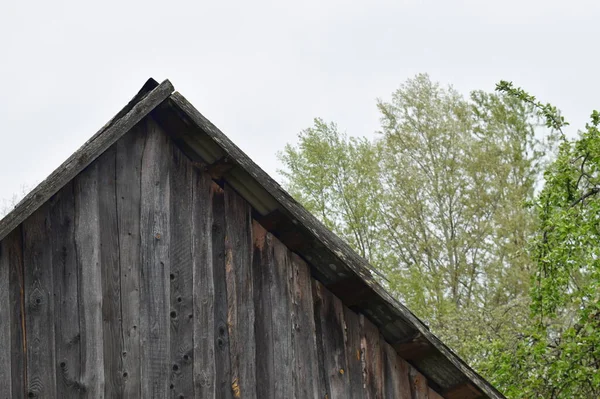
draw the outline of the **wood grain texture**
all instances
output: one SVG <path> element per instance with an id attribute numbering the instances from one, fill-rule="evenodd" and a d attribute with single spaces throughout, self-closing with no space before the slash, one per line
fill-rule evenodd
<path id="1" fill-rule="evenodd" d="M 192 245 L 194 298 L 193 303 L 194 325 L 193 333 L 194 377 L 195 396 L 210 399 L 216 397 L 215 349 L 215 328 L 214 287 L 212 241 L 212 205 L 211 190 L 212 182 L 209 176 L 199 171 L 195 170 L 194 176 L 193 195 L 192 227 L 193 231 Z"/>
<path id="2" fill-rule="evenodd" d="M 192 212 L 193 201 L 192 196 L 193 172 L 191 162 L 174 146 L 170 162 L 170 197 L 169 201 L 170 209 L 170 277 L 171 339 L 171 364 L 177 365 L 178 370 L 172 370 L 169 388 L 172 397 L 177 398 L 181 395 L 187 398 L 194 397 L 193 364 L 195 358 L 193 352 L 193 329 L 198 320 L 188 316 L 193 315 L 193 272 L 192 224 L 195 218 Z"/>
<path id="3" fill-rule="evenodd" d="M 254 201 L 257 205 L 268 204 L 275 207 L 294 223 L 299 225 L 298 231 L 307 238 L 303 241 L 311 243 L 306 254 L 306 259 L 310 261 L 315 275 L 332 277 L 329 262 L 320 262 L 318 258 L 335 260 L 332 264 L 336 267 L 336 273 L 341 273 L 343 277 L 338 274 L 337 281 L 346 278 L 351 281 L 360 280 L 365 289 L 373 291 L 370 302 L 360 304 L 361 309 L 383 309 L 383 314 L 394 318 L 423 335 L 450 364 L 443 372 L 449 372 L 458 378 L 465 376 L 489 398 L 496 399 L 504 398 L 501 394 L 447 347 L 408 309 L 385 290 L 371 275 L 372 267 L 342 240 L 330 231 L 296 201 L 234 144 L 215 126 L 197 110 L 179 93 L 173 93 L 168 102 L 175 110 L 185 116 L 187 120 L 219 146 L 225 156 L 238 166 L 224 176 L 226 182 L 236 173 L 247 176 L 246 186 L 255 188 L 245 193 L 249 201 Z M 378 327 L 382 328 L 386 322 L 374 319 Z"/>
<path id="4" fill-rule="evenodd" d="M 253 226 L 254 249 L 253 262 L 253 269 L 255 296 L 255 311 L 256 319 L 255 323 L 257 364 L 257 396 L 261 398 L 293 398 L 293 381 L 292 377 L 294 370 L 291 322 L 292 304 L 292 296 L 291 285 L 292 270 L 287 248 L 270 234 L 258 223 L 254 221 Z"/>
<path id="5" fill-rule="evenodd" d="M 430 387 L 428 391 L 429 399 L 444 399 L 443 397 L 431 388 Z"/>
<path id="6" fill-rule="evenodd" d="M 305 398 L 314 398 L 321 397 L 326 391 L 324 383 L 319 377 L 319 357 L 317 353 L 315 320 L 314 311 L 311 279 L 309 266 L 296 254 L 290 253 L 290 258 L 292 270 L 292 344 L 295 362 L 294 379 L 294 398 L 298 399 Z"/>
<path id="7" fill-rule="evenodd" d="M 427 380 L 424 375 L 420 373 L 415 369 L 411 367 L 409 373 L 411 387 L 412 399 L 429 399 L 429 389 L 428 385 Z"/>
<path id="8" fill-rule="evenodd" d="M 104 353 L 102 309 L 103 305 L 101 251 L 100 223 L 98 185 L 98 163 L 93 163 L 74 180 L 75 208 L 75 230 L 74 234 L 77 257 L 77 263 L 79 287 L 79 317 L 81 344 L 81 358 L 80 363 L 81 371 L 82 397 L 91 398 L 104 398 L 105 379 L 104 370 Z"/>
<path id="9" fill-rule="evenodd" d="M 225 190 L 226 251 L 226 270 L 229 336 L 231 368 L 231 389 L 235 398 L 256 398 L 256 355 L 254 325 L 255 321 L 254 306 L 254 293 L 252 271 L 252 230 L 251 207 L 232 189 L 226 185 Z"/>
<path id="10" fill-rule="evenodd" d="M 367 392 L 365 388 L 364 373 L 365 373 L 363 365 L 364 355 L 361 339 L 361 332 L 360 317 L 354 312 L 346 307 L 344 307 L 344 327 L 345 332 L 344 336 L 347 362 L 347 371 L 350 387 L 350 394 L 349 398 L 356 399 L 363 399 L 367 397 Z"/>
<path id="11" fill-rule="evenodd" d="M 368 399 L 380 399 L 385 398 L 385 385 L 383 379 L 384 375 L 383 370 L 383 358 L 380 343 L 380 333 L 375 325 L 368 320 L 364 315 L 360 315 L 361 337 L 361 346 L 363 354 L 364 383 L 366 387 L 367 395 Z"/>
<path id="12" fill-rule="evenodd" d="M 57 368 L 57 397 L 62 398 L 78 397 L 82 387 L 80 362 L 81 352 L 80 348 L 81 344 L 79 322 L 79 300 L 78 295 L 79 289 L 78 278 L 77 257 L 74 238 L 75 234 L 75 201 L 72 181 L 59 191 L 50 201 L 51 210 L 52 242 L 52 262 L 54 282 L 55 324 L 55 341 Z"/>
<path id="13" fill-rule="evenodd" d="M 10 384 L 6 385 L 12 385 L 11 392 L 7 397 L 12 398 L 21 398 L 26 396 L 26 390 L 27 386 L 26 382 L 25 321 L 25 303 L 22 228 L 18 227 L 2 240 L 2 253 L 3 261 L 8 267 L 8 282 L 9 316 L 10 336 L 8 342 L 10 346 Z"/>
<path id="14" fill-rule="evenodd" d="M 54 340 L 54 309 L 52 263 L 51 229 L 48 204 L 45 204 L 31 215 L 23 224 L 25 295 L 27 350 L 27 397 L 56 397 L 56 382 Z"/>
<path id="15" fill-rule="evenodd" d="M 72 155 L 48 177 L 26 196 L 14 209 L 0 221 L 0 240 L 4 238 L 7 234 L 20 224 L 53 195 L 76 176 L 158 105 L 166 99 L 174 90 L 168 79 L 150 91 L 146 85 L 124 109 L 120 111 L 117 115 L 90 139 L 76 152 Z"/>
<path id="16" fill-rule="evenodd" d="M 101 282 L 103 297 L 102 307 L 104 360 L 105 389 L 104 394 L 107 398 L 119 397 L 123 390 L 123 386 L 126 375 L 123 366 L 123 350 L 122 330 L 120 277 L 121 277 L 119 250 L 119 229 L 117 208 L 116 159 L 117 148 L 114 144 L 103 154 L 96 161 L 98 169 L 98 180 L 100 245 Z"/>
<path id="17" fill-rule="evenodd" d="M 11 357 L 12 353 L 11 348 L 11 326 L 10 281 L 9 276 L 10 270 L 9 247 L 8 240 L 0 241 L 0 336 L 0 398 L 5 399 L 9 399 L 12 395 L 11 372 Z"/>
<path id="18" fill-rule="evenodd" d="M 224 192 L 216 183 L 211 183 L 212 209 L 212 230 L 211 234 L 212 242 L 214 293 L 215 326 L 216 330 L 215 339 L 215 350 L 216 398 L 221 399 L 231 399 L 233 395 L 231 387 L 231 370 L 229 346 L 229 333 L 227 325 L 228 310 L 227 297 L 227 289 L 225 259 L 225 213 Z"/>
<path id="19" fill-rule="evenodd" d="M 317 339 L 317 347 L 322 378 L 324 379 L 328 398 L 334 399 L 341 398 L 348 398 L 350 395 L 350 386 L 347 373 L 346 349 L 344 342 L 344 332 L 343 305 L 339 299 L 332 294 L 320 283 L 313 279 L 313 297 L 315 309 L 315 319 Z"/>
<path id="20" fill-rule="evenodd" d="M 121 334 L 123 345 L 122 359 L 123 375 L 122 398 L 134 398 L 141 397 L 141 357 L 139 328 L 140 324 L 140 279 L 141 269 L 140 246 L 141 177 L 142 156 L 147 135 L 144 123 L 140 123 L 118 141 L 116 145 L 116 188 L 120 270 L 120 294 L 122 299 L 121 316 Z"/>
<path id="21" fill-rule="evenodd" d="M 382 341 L 383 354 L 384 360 L 384 370 L 385 388 L 387 397 L 401 399 L 411 399 L 411 390 L 409 378 L 409 371 L 410 365 L 398 356 L 393 347 L 386 342 Z"/>
<path id="22" fill-rule="evenodd" d="M 169 209 L 169 161 L 171 154 L 171 142 L 152 119 L 147 118 L 144 123 L 148 134 L 142 158 L 141 189 L 141 218 L 140 222 L 141 240 L 140 325 L 141 333 L 141 397 L 146 398 L 166 398 L 169 394 L 169 376 L 171 371 L 177 371 L 178 365 L 170 363 L 170 282 L 169 248 L 170 244 L 169 219 L 170 214 Z"/>

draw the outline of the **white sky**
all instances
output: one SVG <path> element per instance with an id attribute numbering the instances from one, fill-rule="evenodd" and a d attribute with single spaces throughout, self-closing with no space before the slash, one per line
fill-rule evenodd
<path id="1" fill-rule="evenodd" d="M 387 98 L 402 82 L 420 72 L 428 72 L 433 79 L 466 92 L 473 89 L 492 90 L 499 79 L 512 80 L 543 100 L 556 104 L 575 127 L 581 127 L 593 108 L 600 108 L 596 95 L 600 88 L 599 69 L 600 1 L 519 0 L 355 1 L 328 0 L 278 1 L 102 1 L 91 4 L 81 1 L 0 1 L 0 199 L 7 199 L 25 187 L 40 182 L 124 106 L 150 76 L 160 81 L 166 78 L 189 100 L 264 169 L 273 176 L 278 166 L 276 154 L 317 116 L 334 121 L 351 135 L 369 135 L 379 128 L 375 98 Z"/>

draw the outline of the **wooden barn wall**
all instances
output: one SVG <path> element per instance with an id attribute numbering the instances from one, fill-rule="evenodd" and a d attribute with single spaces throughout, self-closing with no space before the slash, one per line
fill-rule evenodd
<path id="1" fill-rule="evenodd" d="M 426 379 L 396 354 L 369 320 L 344 306 L 342 302 L 311 276 L 309 266 L 252 219 L 251 207 L 229 187 L 220 187 L 193 165 L 151 119 L 146 119 L 119 141 L 0 243 L 0 398 L 329 398 L 370 398 L 433 399 L 442 398 L 428 387 Z"/>

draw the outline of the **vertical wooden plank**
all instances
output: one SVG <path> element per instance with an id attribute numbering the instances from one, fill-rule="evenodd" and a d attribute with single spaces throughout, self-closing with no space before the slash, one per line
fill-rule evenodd
<path id="1" fill-rule="evenodd" d="M 143 398 L 164 398 L 168 396 L 169 386 L 169 372 L 177 365 L 170 365 L 170 316 L 169 301 L 170 297 L 169 232 L 169 160 L 171 153 L 171 141 L 151 118 L 145 118 L 145 125 L 148 135 L 142 158 L 141 189 L 141 276 L 140 292 L 141 364 L 141 389 Z"/>
<path id="2" fill-rule="evenodd" d="M 95 398 L 103 397 L 105 381 L 104 374 L 103 333 L 102 310 L 102 287 L 99 208 L 98 187 L 98 163 L 92 163 L 74 180 L 75 210 L 75 230 L 74 234 L 77 257 L 77 263 L 79 287 L 79 316 L 81 344 L 81 373 L 82 397 Z"/>
<path id="3" fill-rule="evenodd" d="M 291 266 L 288 259 L 288 249 L 256 222 L 253 222 L 254 253 L 253 258 L 253 269 L 255 300 L 255 324 L 256 340 L 257 366 L 256 374 L 257 382 L 257 397 L 262 398 L 286 398 L 293 397 L 292 367 L 293 357 L 291 322 Z"/>
<path id="4" fill-rule="evenodd" d="M 415 369 L 411 366 L 409 373 L 410 378 L 412 397 L 412 399 L 429 399 L 429 389 L 427 381 L 425 377 Z"/>
<path id="5" fill-rule="evenodd" d="M 409 379 L 409 365 L 402 359 L 398 355 L 392 346 L 382 340 L 383 353 L 384 359 L 384 372 L 386 396 L 401 399 L 411 399 L 411 391 Z"/>
<path id="6" fill-rule="evenodd" d="M 231 369 L 231 388 L 235 398 L 256 398 L 256 358 L 254 324 L 255 320 L 253 292 L 252 263 L 252 247 L 251 208 L 232 188 L 225 185 L 226 254 L 226 277 L 227 285 L 228 317 Z"/>
<path id="7" fill-rule="evenodd" d="M 47 204 L 39 209 L 23 223 L 25 295 L 27 344 L 27 387 L 28 397 L 55 396 L 54 326 L 52 268 L 52 258 L 50 238 L 50 223 Z"/>
<path id="8" fill-rule="evenodd" d="M 121 319 L 120 270 L 119 247 L 119 228 L 117 215 L 116 158 L 117 147 L 113 145 L 95 161 L 98 165 L 99 199 L 100 254 L 101 274 L 101 284 L 103 295 L 102 312 L 103 328 L 104 364 L 105 386 L 104 395 L 108 398 L 118 397 L 122 392 L 125 375 L 122 359 L 123 348 Z"/>
<path id="9" fill-rule="evenodd" d="M 118 220 L 120 271 L 120 295 L 122 300 L 121 317 L 121 334 L 123 345 L 122 361 L 124 381 L 122 391 L 122 398 L 136 398 L 141 397 L 141 374 L 140 325 L 140 276 L 141 272 L 140 241 L 141 180 L 141 170 L 142 156 L 147 134 L 144 123 L 140 123 L 124 136 L 116 144 L 117 216 Z"/>
<path id="10" fill-rule="evenodd" d="M 225 213 L 224 192 L 216 183 L 211 183 L 212 207 L 212 236 L 213 272 L 215 297 L 214 298 L 215 320 L 216 333 L 215 338 L 215 348 L 216 398 L 221 399 L 232 399 L 231 378 L 231 371 L 229 345 L 229 334 L 227 324 L 227 289 L 225 263 Z"/>
<path id="11" fill-rule="evenodd" d="M 316 346 L 316 332 L 311 277 L 308 265 L 296 254 L 291 254 L 293 287 L 292 292 L 292 342 L 295 359 L 294 382 L 294 398 L 298 399 L 307 398 L 323 398 L 326 390 L 320 376 L 318 367 L 319 359 Z"/>
<path id="12" fill-rule="evenodd" d="M 354 312 L 346 307 L 344 307 L 345 341 L 347 364 L 347 371 L 350 387 L 350 398 L 355 399 L 362 399 L 367 397 L 364 380 L 363 371 L 363 352 L 361 346 L 361 334 L 360 317 Z"/>
<path id="13" fill-rule="evenodd" d="M 48 204 L 46 203 L 29 217 L 23 224 L 24 266 L 26 306 L 27 380 L 29 397 L 56 397 L 56 381 L 54 343 L 54 310 L 52 264 L 51 230 Z"/>
<path id="14" fill-rule="evenodd" d="M 319 364 L 321 368 L 322 377 L 324 378 L 327 391 L 328 398 L 332 399 L 343 398 L 348 398 L 350 395 L 350 386 L 348 382 L 347 370 L 346 351 L 344 344 L 344 334 L 343 305 L 340 300 L 331 293 L 320 283 L 313 279 L 313 294 L 315 310 L 315 320 L 317 335 L 317 346 L 320 357 Z"/>
<path id="15" fill-rule="evenodd" d="M 10 287 L 9 272 L 10 266 L 8 241 L 5 239 L 0 242 L 0 335 L 0 398 L 5 399 L 9 399 L 12 395 L 11 372 L 11 366 L 12 362 L 11 357 L 12 353 L 11 348 L 11 324 Z"/>
<path id="16" fill-rule="evenodd" d="M 22 226 L 19 226 L 11 233 L 5 237 L 2 243 L 3 247 L 3 256 L 8 263 L 9 299 L 9 314 L 10 338 L 9 342 L 11 355 L 10 376 L 12 388 L 12 394 L 7 395 L 10 398 L 21 398 L 26 396 L 26 390 L 27 386 L 26 379 L 25 316 L 24 266 L 23 259 Z"/>
<path id="17" fill-rule="evenodd" d="M 293 310 L 292 303 L 292 267 L 288 248 L 270 234 L 274 252 L 273 256 L 274 264 L 270 286 L 273 326 L 273 340 L 274 388 L 274 398 L 292 398 L 294 390 L 293 375 L 295 366 L 292 339 L 292 315 Z"/>
<path id="18" fill-rule="evenodd" d="M 81 387 L 80 350 L 79 308 L 78 297 L 79 288 L 78 279 L 77 259 L 74 239 L 75 215 L 75 201 L 72 181 L 58 192 L 50 201 L 51 207 L 52 243 L 53 253 L 52 257 L 55 298 L 55 341 L 57 366 L 57 398 L 68 398 L 78 396 Z"/>
<path id="19" fill-rule="evenodd" d="M 256 394 L 258 398 L 274 399 L 275 385 L 274 342 L 273 325 L 275 321 L 273 317 L 273 304 L 270 292 L 270 287 L 273 280 L 273 272 L 274 266 L 272 238 L 263 227 L 253 221 L 253 243 L 252 272 L 254 288 L 254 300 L 256 347 L 257 358 L 256 367 Z"/>
<path id="20" fill-rule="evenodd" d="M 368 399 L 378 399 L 385 398 L 383 378 L 383 361 L 380 343 L 380 335 L 376 326 L 362 314 L 360 315 L 361 335 L 361 346 L 363 354 L 363 359 L 364 381 L 366 388 Z"/>
<path id="21" fill-rule="evenodd" d="M 212 242 L 212 206 L 211 189 L 212 181 L 208 175 L 195 169 L 193 191 L 193 211 L 192 215 L 193 225 L 193 284 L 194 288 L 193 313 L 195 319 L 193 333 L 194 346 L 193 350 L 194 358 L 194 387 L 196 396 L 209 399 L 216 397 L 215 386 L 215 331 L 214 288 Z"/>
<path id="22" fill-rule="evenodd" d="M 174 146 L 171 160 L 170 189 L 170 269 L 170 287 L 171 329 L 170 343 L 172 368 L 176 365 L 177 370 L 172 370 L 169 388 L 173 398 L 183 397 L 188 398 L 194 397 L 193 365 L 194 365 L 193 328 L 198 322 L 193 319 L 193 306 L 192 221 L 196 219 L 192 212 L 192 195 L 193 173 L 191 162 L 183 155 L 179 149 Z"/>

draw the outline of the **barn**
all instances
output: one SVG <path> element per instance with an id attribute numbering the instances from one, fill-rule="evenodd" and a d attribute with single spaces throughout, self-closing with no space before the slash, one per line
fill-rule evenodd
<path id="1" fill-rule="evenodd" d="M 293 199 L 166 81 L 159 84 L 151 78 L 120 112 L 0 221 L 0 398 L 358 398 L 447 399 L 503 398 L 503 396 L 430 332 L 427 326 L 384 290 L 373 276 L 372 267 Z"/>

